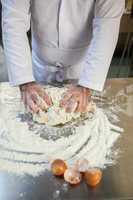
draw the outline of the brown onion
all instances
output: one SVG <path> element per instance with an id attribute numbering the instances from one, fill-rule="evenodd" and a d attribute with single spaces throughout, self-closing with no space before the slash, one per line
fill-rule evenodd
<path id="1" fill-rule="evenodd" d="M 92 168 L 94 169 L 89 169 L 89 170 L 85 172 L 84 176 L 87 184 L 90 186 L 94 187 L 98 184 L 99 184 L 102 178 L 102 171 L 100 169 Z"/>
<path id="2" fill-rule="evenodd" d="M 62 176 L 66 170 L 67 168 L 67 164 L 65 163 L 66 162 L 60 159 L 57 159 L 53 161 L 51 165 L 51 170 L 54 175 L 58 176 Z"/>

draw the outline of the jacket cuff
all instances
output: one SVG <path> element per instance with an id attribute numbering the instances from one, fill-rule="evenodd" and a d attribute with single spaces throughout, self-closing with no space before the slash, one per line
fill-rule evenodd
<path id="1" fill-rule="evenodd" d="M 12 87 L 13 86 L 19 86 L 19 85 L 31 82 L 34 82 L 35 80 L 35 78 L 34 77 L 30 77 L 26 76 L 28 77 L 23 77 L 22 79 L 20 78 L 17 80 L 12 81 L 14 80 L 10 81 L 9 82 Z"/>
<path id="2" fill-rule="evenodd" d="M 102 92 L 104 88 L 104 84 L 101 84 L 93 82 L 80 79 L 78 83 L 79 85 L 87 88 L 101 92 Z"/>

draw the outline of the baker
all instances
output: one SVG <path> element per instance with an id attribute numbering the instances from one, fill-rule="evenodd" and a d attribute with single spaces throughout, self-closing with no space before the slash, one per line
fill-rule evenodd
<path id="1" fill-rule="evenodd" d="M 4 49 L 8 70 L 9 80 L 12 86 L 20 86 L 21 95 L 24 102 L 32 111 L 37 112 L 40 108 L 45 111 L 47 105 L 51 107 L 52 103 L 51 99 L 42 87 L 42 84 L 54 82 L 62 82 L 67 79 L 78 79 L 77 84 L 70 87 L 59 104 L 66 109 L 66 111 L 71 112 L 72 107 L 76 104 L 75 111 L 85 112 L 91 95 L 91 90 L 102 91 L 107 74 L 111 61 L 117 42 L 121 17 L 124 11 L 125 4 L 124 0 L 40 0 L 2 0 L 2 15 L 3 37 Z M 31 26 L 32 35 L 31 46 L 32 52 L 30 49 L 27 33 Z M 40 105 L 38 102 L 38 95 L 43 99 L 44 103 Z"/>

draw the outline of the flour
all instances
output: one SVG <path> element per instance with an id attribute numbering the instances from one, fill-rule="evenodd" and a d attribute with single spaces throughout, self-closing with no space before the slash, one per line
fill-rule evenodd
<path id="1" fill-rule="evenodd" d="M 51 88 L 46 88 L 45 90 L 47 94 L 51 97 L 53 103 L 51 107 L 49 108 L 48 108 L 47 112 L 43 111 L 40 110 L 38 113 L 33 113 L 33 119 L 34 121 L 42 124 L 46 124 L 50 126 L 53 126 L 62 125 L 72 121 L 73 120 L 80 118 L 82 115 L 86 118 L 88 116 L 89 112 L 93 112 L 95 109 L 95 105 L 92 101 L 90 102 L 89 102 L 87 110 L 89 111 L 85 113 L 74 112 L 68 113 L 67 113 L 64 108 L 61 108 L 60 105 L 60 101 L 63 97 L 63 96 L 67 90 L 67 88 L 65 87 L 61 88 L 55 87 Z M 39 104 L 42 104 L 42 99 L 38 97 Z"/>
<path id="2" fill-rule="evenodd" d="M 78 119 L 76 118 L 80 117 L 80 113 L 73 113 L 75 112 L 70 113 L 66 113 L 65 111 L 66 110 L 62 108 L 61 109 L 59 105 L 60 101 L 67 89 L 68 88 L 61 88 L 53 87 L 55 88 L 50 88 L 46 89 L 46 93 L 51 97 L 53 104 L 47 111 L 48 112 L 42 111 L 40 109 L 39 113 L 33 113 L 33 120 L 36 122 L 44 124 L 49 124 L 47 125 L 53 126 L 61 124 L 65 124 L 67 122 L 71 121 L 73 119 Z M 41 99 L 42 98 L 38 99 L 40 102 L 41 104 Z"/>
<path id="3" fill-rule="evenodd" d="M 114 144 L 119 137 L 122 129 L 110 123 L 110 122 L 104 112 L 101 108 L 97 108 L 95 113 L 90 115 L 84 120 L 79 119 L 60 127 L 52 127 L 45 125 L 41 125 L 33 122 L 32 117 L 25 113 L 25 109 L 20 101 L 20 97 L 19 92 L 17 88 L 12 88 L 7 84 L 3 84 L 0 90 L 0 158 L 0 170 L 1 170 L 21 175 L 29 174 L 33 176 L 37 176 L 43 173 L 47 168 L 48 170 L 50 166 L 49 162 L 56 158 L 60 158 L 64 159 L 71 165 L 78 159 L 82 158 L 86 158 L 89 162 L 91 167 L 97 167 L 104 168 L 109 165 L 113 164 L 115 161 L 115 155 L 117 155 L 116 151 L 113 151 L 112 148 Z"/>

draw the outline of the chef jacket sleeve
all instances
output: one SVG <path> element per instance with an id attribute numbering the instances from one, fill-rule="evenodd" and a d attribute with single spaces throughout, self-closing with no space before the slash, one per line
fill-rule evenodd
<path id="1" fill-rule="evenodd" d="M 87 53 L 84 60 L 83 61 L 84 64 L 79 81 L 79 85 L 92 89 L 99 91 L 103 90 L 104 85 L 108 71 L 112 58 L 117 42 L 119 33 L 120 21 L 120 20 L 125 8 L 125 0 L 96 0 L 95 7 L 95 12 L 93 22 L 93 30 L 92 39 L 89 46 Z"/>
<path id="2" fill-rule="evenodd" d="M 14 86 L 22 84 L 28 82 L 34 81 L 34 79 L 32 69 L 32 63 L 30 47 L 27 35 L 27 31 L 29 30 L 30 26 L 30 0 L 2 0 L 2 19 L 3 39 L 4 49 L 6 62 L 8 70 L 9 79 L 10 83 Z"/>

